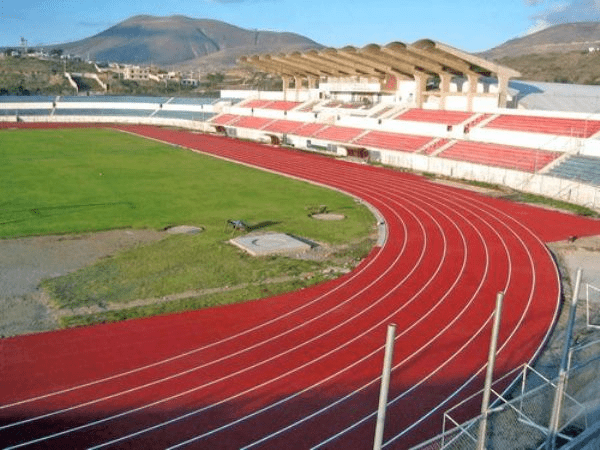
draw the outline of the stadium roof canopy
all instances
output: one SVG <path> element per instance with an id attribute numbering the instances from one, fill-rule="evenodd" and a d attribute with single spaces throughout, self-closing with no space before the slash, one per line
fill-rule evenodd
<path id="1" fill-rule="evenodd" d="M 391 76 L 400 79 L 415 79 L 417 87 L 417 99 L 426 89 L 427 80 L 433 77 L 438 77 L 440 81 L 440 92 L 449 93 L 450 80 L 455 76 L 468 78 L 471 92 L 475 93 L 478 78 L 482 76 L 498 78 L 499 100 L 500 107 L 505 105 L 509 79 L 521 75 L 517 71 L 494 63 L 436 41 L 424 39 L 411 44 L 393 42 L 384 46 L 369 44 L 360 49 L 350 46 L 339 49 L 329 48 L 284 54 L 266 54 L 241 57 L 240 62 L 250 64 L 262 71 L 281 75 L 286 85 L 289 79 L 307 79 L 310 88 L 314 86 L 316 80 L 325 77 L 374 77 L 383 81 Z"/>

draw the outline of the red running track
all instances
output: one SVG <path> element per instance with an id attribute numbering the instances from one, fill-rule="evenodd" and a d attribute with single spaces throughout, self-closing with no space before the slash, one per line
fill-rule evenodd
<path id="1" fill-rule="evenodd" d="M 553 325 L 558 310 L 559 282 L 555 265 L 543 242 L 579 235 L 600 233 L 600 222 L 487 198 L 472 193 L 431 183 L 418 176 L 224 138 L 142 126 L 117 128 L 340 189 L 371 203 L 384 217 L 390 234 L 384 246 L 375 248 L 356 270 L 336 280 L 293 293 L 237 305 L 172 315 L 0 340 L 1 373 L 0 402 L 0 445 L 9 448 L 92 448 L 309 449 L 372 449 L 386 325 L 398 324 L 385 436 L 385 449 L 405 449 L 441 432 L 443 412 L 481 388 L 496 292 L 504 290 L 506 295 L 495 378 L 499 377 L 535 357 Z M 464 417 L 478 413 L 475 403 Z"/>

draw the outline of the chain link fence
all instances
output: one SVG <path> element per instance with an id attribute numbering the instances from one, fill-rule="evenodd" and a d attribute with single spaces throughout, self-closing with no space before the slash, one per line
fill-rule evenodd
<path id="1" fill-rule="evenodd" d="M 509 390 L 502 394 L 492 389 L 493 404 L 487 417 L 487 430 L 485 444 L 486 450 L 517 450 L 546 449 L 554 399 L 558 383 L 558 377 L 552 380 L 545 377 L 529 365 L 525 365 L 517 372 L 506 375 L 517 379 Z M 569 361 L 556 441 L 556 449 L 572 441 L 588 428 L 600 426 L 600 384 L 597 377 L 600 372 L 600 340 L 571 348 Z M 442 434 L 427 442 L 413 448 L 413 450 L 477 450 L 479 430 L 483 415 L 462 423 L 453 418 L 459 417 L 462 405 L 481 397 L 481 392 L 449 410 L 445 413 Z M 502 385 L 504 380 L 496 380 L 495 384 Z"/>

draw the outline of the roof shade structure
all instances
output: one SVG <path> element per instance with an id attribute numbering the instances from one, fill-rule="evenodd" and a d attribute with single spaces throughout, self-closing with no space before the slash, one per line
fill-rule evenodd
<path id="1" fill-rule="evenodd" d="M 460 77 L 468 80 L 468 91 L 461 93 L 469 98 L 468 109 L 472 110 L 472 100 L 477 94 L 477 82 L 480 77 L 495 77 L 498 81 L 498 107 L 506 107 L 509 79 L 521 76 L 519 72 L 454 48 L 445 44 L 428 39 L 423 39 L 411 44 L 393 42 L 384 46 L 369 44 L 359 49 L 349 46 L 340 49 L 330 48 L 285 54 L 270 54 L 243 56 L 239 61 L 253 66 L 263 71 L 280 75 L 284 82 L 284 91 L 288 87 L 291 79 L 295 80 L 296 86 L 300 86 L 304 79 L 308 80 L 308 88 L 314 88 L 318 79 L 332 77 L 362 77 L 377 78 L 382 82 L 393 77 L 398 80 L 415 80 L 416 84 L 415 94 L 417 107 L 421 107 L 426 95 L 440 95 L 440 106 L 444 109 L 446 96 L 450 95 L 450 82 L 453 77 Z M 433 92 L 427 90 L 427 81 L 432 78 L 439 80 L 439 91 Z"/>

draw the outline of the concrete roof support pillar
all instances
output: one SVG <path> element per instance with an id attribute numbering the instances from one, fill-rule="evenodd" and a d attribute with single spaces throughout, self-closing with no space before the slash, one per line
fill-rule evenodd
<path id="1" fill-rule="evenodd" d="M 506 108 L 507 104 L 509 77 L 503 74 L 498 74 L 498 96 L 499 94 L 498 103 L 498 107 L 502 108 Z"/>
<path id="2" fill-rule="evenodd" d="M 300 96 L 299 93 L 302 87 L 302 83 L 303 81 L 302 77 L 298 76 L 296 76 L 294 77 L 295 89 L 295 101 L 299 101 Z"/>
<path id="3" fill-rule="evenodd" d="M 450 85 L 452 74 L 444 72 L 439 74 L 440 78 L 440 109 L 446 109 L 446 98 L 450 91 Z"/>
<path id="4" fill-rule="evenodd" d="M 423 97 L 426 91 L 426 84 L 428 79 L 428 75 L 424 73 L 418 72 L 414 72 L 414 76 L 416 84 L 415 89 L 415 106 L 418 108 L 422 108 L 423 104 Z"/>
<path id="5" fill-rule="evenodd" d="M 289 88 L 290 81 L 290 77 L 286 76 L 282 76 L 283 86 L 284 101 L 287 100 L 287 92 Z"/>
<path id="6" fill-rule="evenodd" d="M 468 74 L 467 76 L 469 84 L 469 91 L 467 95 L 467 111 L 473 111 L 473 100 L 477 93 L 477 88 L 479 76 L 474 74 Z"/>
<path id="7" fill-rule="evenodd" d="M 317 78 L 309 76 L 308 79 L 308 89 L 315 89 L 316 87 Z"/>

